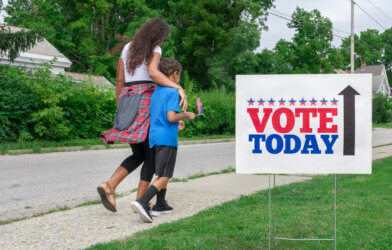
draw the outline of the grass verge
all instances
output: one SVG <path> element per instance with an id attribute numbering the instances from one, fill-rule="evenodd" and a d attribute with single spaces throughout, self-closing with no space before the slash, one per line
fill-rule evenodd
<path id="1" fill-rule="evenodd" d="M 19 218 L 7 220 L 0 220 L 0 226 L 3 225 L 9 224 L 15 222 L 32 218 L 38 217 L 49 214 L 57 212 L 69 210 L 70 208 L 66 206 L 62 207 L 60 207 L 53 209 L 51 209 L 45 212 L 38 213 L 34 215 L 26 217 Z M 25 209 L 29 209 L 27 208 L 25 207 Z"/>
<path id="2" fill-rule="evenodd" d="M 392 128 L 392 123 L 373 123 L 373 128 Z"/>
<path id="3" fill-rule="evenodd" d="M 175 222 L 162 224 L 152 229 L 140 232 L 123 240 L 93 246 L 89 249 L 223 249 L 268 249 L 268 191 L 262 191 L 249 196 L 244 196 L 236 200 L 202 211 L 195 215 Z M 392 157 L 373 161 L 373 175 L 340 175 L 338 183 L 337 220 L 337 248 L 342 249 L 390 249 L 392 245 L 392 208 L 391 204 L 392 196 Z M 314 177 L 311 181 L 278 187 L 273 191 L 275 214 L 276 235 L 280 237 L 307 238 L 333 238 L 333 219 L 334 175 Z M 324 241 L 320 242 L 308 241 L 297 242 L 287 241 L 277 241 L 274 247 L 278 249 L 333 249 L 333 242 Z"/>
<path id="4" fill-rule="evenodd" d="M 113 145 L 106 145 L 100 140 L 98 138 L 94 139 L 78 139 L 59 141 L 60 142 L 52 141 L 42 141 L 20 142 L 8 142 L 0 143 L 0 154 L 9 154 L 16 155 L 14 154 L 35 153 L 61 152 L 63 151 L 86 150 L 94 149 L 94 146 L 99 146 L 104 149 L 108 149 L 113 148 Z M 234 138 L 234 135 L 213 135 L 209 136 L 191 137 L 183 138 L 179 137 L 179 141 L 203 140 L 222 139 L 227 139 Z M 122 147 L 127 148 L 130 146 L 125 143 L 119 143 L 115 142 L 115 147 Z M 81 147 L 77 149 L 72 149 L 71 147 Z M 14 151 L 21 151 L 19 152 L 12 152 Z"/>
<path id="5" fill-rule="evenodd" d="M 197 174 L 190 176 L 187 178 L 177 179 L 179 178 L 173 178 L 169 181 L 172 183 L 179 182 L 187 182 L 187 181 L 195 179 L 204 177 L 213 175 L 224 174 L 228 173 L 235 172 L 235 168 L 231 167 L 224 169 L 218 172 L 214 172 L 206 173 L 201 172 Z"/>

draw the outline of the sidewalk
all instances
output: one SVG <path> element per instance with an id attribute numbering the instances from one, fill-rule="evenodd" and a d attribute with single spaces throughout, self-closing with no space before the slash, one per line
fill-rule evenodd
<path id="1" fill-rule="evenodd" d="M 111 213 L 104 209 L 101 204 L 82 207 L 21 221 L 6 225 L 0 226 L 0 249 L 35 248 L 51 249 L 56 248 L 74 249 L 87 247 L 100 242 L 105 242 L 123 238 L 131 235 L 136 232 L 156 226 L 160 224 L 180 219 L 197 213 L 202 210 L 237 198 L 242 195 L 247 195 L 260 190 L 268 189 L 268 175 L 237 175 L 231 172 L 230 174 L 214 175 L 185 182 L 169 184 L 168 200 L 175 210 L 172 214 L 155 218 L 153 224 L 143 223 L 131 209 L 129 204 L 135 199 L 134 194 L 117 200 L 118 213 Z M 281 185 L 310 180 L 310 177 L 298 176 L 287 176 L 283 175 L 278 177 L 276 185 Z M 373 149 L 373 159 L 378 159 L 392 155 L 392 145 Z"/>

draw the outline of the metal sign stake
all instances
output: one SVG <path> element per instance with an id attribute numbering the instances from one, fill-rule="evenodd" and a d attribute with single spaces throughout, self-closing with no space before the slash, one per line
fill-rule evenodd
<path id="1" fill-rule="evenodd" d="M 275 181 L 275 174 L 273 174 L 273 186 L 271 189 L 271 173 L 269 176 L 269 249 L 273 249 L 275 246 L 275 240 L 279 240 L 300 241 L 334 241 L 334 249 L 336 250 L 337 248 L 337 221 L 336 217 L 337 213 L 336 205 L 337 201 L 337 186 L 338 176 L 339 175 L 335 174 L 335 178 L 334 195 L 334 237 L 333 239 L 327 238 L 307 238 L 301 239 L 293 238 L 279 237 L 275 237 L 275 215 L 272 197 L 272 189 L 274 189 L 276 184 Z"/>

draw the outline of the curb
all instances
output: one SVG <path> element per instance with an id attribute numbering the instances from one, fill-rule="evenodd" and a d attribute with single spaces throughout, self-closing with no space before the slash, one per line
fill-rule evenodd
<path id="1" fill-rule="evenodd" d="M 54 152 L 69 152 L 76 151 L 97 150 L 114 149 L 129 148 L 129 144 L 115 144 L 111 145 L 104 145 L 82 146 L 59 147 L 45 148 L 41 148 L 39 152 L 37 152 L 32 149 L 9 150 L 8 150 L 6 155 L 10 155 L 31 154 L 49 153 Z M 179 141 L 178 144 L 181 145 L 203 144 L 214 143 L 231 142 L 236 140 L 234 139 L 236 138 L 227 138 L 223 139 L 211 139 L 199 140 L 183 141 Z"/>

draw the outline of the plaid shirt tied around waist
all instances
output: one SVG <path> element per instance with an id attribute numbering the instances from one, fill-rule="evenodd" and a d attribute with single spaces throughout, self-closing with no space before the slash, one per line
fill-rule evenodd
<path id="1" fill-rule="evenodd" d="M 129 143 L 134 144 L 143 142 L 146 138 L 148 133 L 150 122 L 150 103 L 151 97 L 155 89 L 155 85 L 152 83 L 142 83 L 144 84 L 139 84 L 129 87 L 123 87 L 120 97 L 127 95 L 127 96 L 131 96 L 135 94 L 139 94 L 142 95 L 140 102 L 137 108 L 137 112 L 136 116 L 128 129 L 121 131 L 113 128 L 101 134 L 99 138 L 107 144 L 112 144 L 116 141 Z M 128 107 L 131 108 L 136 108 L 134 107 Z"/>

